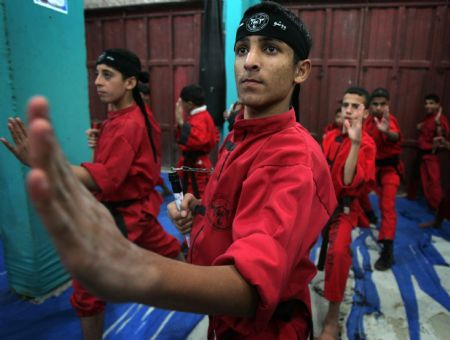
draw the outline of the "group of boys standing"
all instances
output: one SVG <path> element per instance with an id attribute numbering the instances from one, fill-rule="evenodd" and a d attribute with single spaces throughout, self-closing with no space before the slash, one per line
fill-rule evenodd
<path id="1" fill-rule="evenodd" d="M 388 109 L 389 96 L 385 90 L 378 90 L 370 97 L 366 90 L 356 87 L 346 90 L 342 102 L 343 127 L 326 133 L 323 143 L 324 156 L 314 139 L 295 119 L 295 111 L 290 107 L 292 92 L 311 75 L 311 62 L 308 57 L 312 42 L 308 30 L 295 14 L 276 3 L 264 2 L 247 9 L 236 32 L 235 53 L 235 77 L 242 109 L 236 116 L 232 131 L 226 138 L 219 152 L 218 162 L 201 199 L 187 192 L 179 210 L 173 201 L 168 207 L 169 216 L 179 230 L 191 232 L 193 241 L 188 256 L 188 263 L 166 259 L 170 257 L 181 259 L 179 245 L 174 245 L 170 251 L 159 241 L 144 246 L 138 242 L 149 221 L 167 243 L 173 245 L 173 239 L 163 233 L 154 214 L 129 212 L 125 219 L 127 231 L 140 231 L 133 241 L 141 247 L 134 246 L 119 232 L 111 216 L 84 187 L 95 192 L 99 200 L 106 194 L 123 196 L 123 178 L 128 189 L 142 193 L 142 186 L 136 184 L 136 175 L 157 182 L 159 157 L 153 144 L 156 131 L 148 120 L 148 113 L 136 91 L 137 80 L 143 79 L 139 59 L 122 50 L 108 50 L 98 58 L 96 86 L 102 100 L 113 105 L 108 122 L 112 137 L 106 142 L 110 152 L 81 167 L 70 167 L 62 156 L 48 120 L 48 103 L 41 97 L 32 99 L 29 104 L 29 147 L 25 164 L 32 166 L 27 183 L 30 195 L 50 234 L 66 267 L 86 289 L 83 293 L 115 301 L 134 301 L 155 306 L 210 315 L 208 339 L 305 339 L 312 334 L 309 284 L 317 271 L 308 254 L 328 220 L 330 246 L 325 265 L 325 297 L 331 302 L 320 339 L 339 338 L 338 313 L 351 263 L 350 248 L 351 232 L 361 215 L 360 201 L 367 195 L 366 187 L 375 187 L 380 196 L 382 223 L 380 234 L 383 249 L 375 267 L 383 271 L 393 264 L 392 245 L 395 232 L 395 194 L 399 186 L 401 169 L 399 161 L 401 134 L 395 119 Z M 202 102 L 197 100 L 195 87 L 182 94 L 177 106 L 178 142 L 190 167 L 210 167 L 205 157 L 208 149 L 198 149 L 192 164 L 187 145 L 195 145 L 198 127 L 207 121 L 209 116 Z M 81 318 L 98 323 L 83 329 L 85 338 L 98 339 L 102 336 L 104 303 Z M 25 129 L 13 121 L 10 126 L 11 131 L 20 130 L 21 139 L 13 132 L 15 146 L 2 140 L 20 159 L 20 146 L 27 138 Z M 116 207 L 123 213 L 147 201 L 147 197 L 128 198 Z M 186 184 L 194 189 L 197 178 L 190 177 Z M 211 127 L 209 147 L 217 135 Z M 115 167 L 107 167 L 108 157 L 115 160 Z M 148 174 L 144 161 L 152 166 L 152 174 Z M 138 219 L 137 227 L 129 229 L 130 222 Z M 114 152 L 119 144 L 127 152 Z M 133 171 L 125 170 L 125 161 L 129 162 Z"/>
<path id="2" fill-rule="evenodd" d="M 349 88 L 343 97 L 341 110 L 336 111 L 334 122 L 325 128 L 323 139 L 323 148 L 329 164 L 337 197 L 339 202 L 338 210 L 332 219 L 331 224 L 326 230 L 330 244 L 325 265 L 325 285 L 324 296 L 330 302 L 322 334 L 324 338 L 337 336 L 339 329 L 338 320 L 340 303 L 343 299 L 347 279 L 352 260 L 350 249 L 352 229 L 358 225 L 368 227 L 370 223 L 377 224 L 377 219 L 368 197 L 369 192 L 374 190 L 378 196 L 381 216 L 378 239 L 382 246 L 381 254 L 374 264 L 376 270 L 384 271 L 392 267 L 394 263 L 393 245 L 397 222 L 395 203 L 396 196 L 404 170 L 400 157 L 401 151 L 402 135 L 398 121 L 389 108 L 390 94 L 385 88 L 376 88 L 370 96 L 363 88 Z M 447 146 L 446 137 L 449 131 L 447 120 L 442 114 L 438 96 L 431 94 L 425 97 L 426 118 L 417 126 L 419 133 L 418 143 L 420 162 L 420 170 L 425 196 L 430 208 L 434 210 L 447 201 L 442 199 L 439 158 L 436 154 L 437 149 Z M 348 120 L 351 115 L 350 109 L 361 112 L 361 132 L 356 136 L 348 130 Z M 356 164 L 357 173 L 352 182 L 345 181 L 349 164 Z"/>

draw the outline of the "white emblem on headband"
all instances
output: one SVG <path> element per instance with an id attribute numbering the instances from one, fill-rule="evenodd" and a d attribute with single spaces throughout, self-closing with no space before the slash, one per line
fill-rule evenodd
<path id="1" fill-rule="evenodd" d="M 273 27 L 276 27 L 277 26 L 281 28 L 279 29 L 286 30 L 286 26 L 280 21 L 275 22 L 273 23 Z"/>
<path id="2" fill-rule="evenodd" d="M 248 31 L 252 32 L 256 32 L 262 30 L 269 22 L 269 16 L 265 13 L 257 13 L 252 16 L 247 20 L 246 27 Z"/>

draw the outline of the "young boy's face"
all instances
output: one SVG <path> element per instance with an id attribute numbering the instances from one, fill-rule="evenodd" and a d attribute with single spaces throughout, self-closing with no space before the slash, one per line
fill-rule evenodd
<path id="1" fill-rule="evenodd" d="M 388 101 L 386 98 L 382 97 L 375 97 L 371 99 L 370 106 L 369 106 L 371 114 L 377 117 L 382 117 L 388 107 Z"/>
<path id="2" fill-rule="evenodd" d="M 343 117 L 346 120 L 352 121 L 360 118 L 364 119 L 368 116 L 368 111 L 366 110 L 364 105 L 365 101 L 364 97 L 357 94 L 350 94 L 348 93 L 344 95 L 341 106 Z"/>
<path id="3" fill-rule="evenodd" d="M 296 67 L 293 61 L 294 53 L 291 47 L 285 43 L 279 40 L 262 36 L 248 36 L 236 42 L 235 51 L 235 64 L 234 68 L 239 100 L 243 105 L 256 108 L 261 107 L 268 107 L 290 99 L 290 93 L 293 88 L 296 75 Z"/>
<path id="4" fill-rule="evenodd" d="M 426 113 L 428 114 L 432 114 L 438 111 L 440 106 L 440 104 L 435 101 L 431 99 L 426 99 L 425 101 L 425 105 L 424 105 Z"/>
<path id="5" fill-rule="evenodd" d="M 96 66 L 97 74 L 95 83 L 97 90 L 98 95 L 100 100 L 104 103 L 112 104 L 116 103 L 122 99 L 126 91 L 133 88 L 130 83 L 130 78 L 124 79 L 123 74 L 113 68 L 108 66 L 104 64 L 100 64 Z"/>

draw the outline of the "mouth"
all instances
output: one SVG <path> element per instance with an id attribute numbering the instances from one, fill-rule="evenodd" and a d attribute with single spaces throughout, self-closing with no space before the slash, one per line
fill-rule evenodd
<path id="1" fill-rule="evenodd" d="M 241 80 L 241 83 L 244 84 L 249 84 L 247 85 L 256 84 L 262 84 L 262 81 L 256 79 L 250 78 L 245 78 Z"/>

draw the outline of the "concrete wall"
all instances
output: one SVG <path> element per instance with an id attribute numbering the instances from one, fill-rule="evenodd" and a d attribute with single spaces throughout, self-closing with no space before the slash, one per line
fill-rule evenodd
<path id="1" fill-rule="evenodd" d="M 31 1 L 0 0 L 0 80 L 0 136 L 9 137 L 6 120 L 10 116 L 18 116 L 26 119 L 24 112 L 28 98 L 36 94 L 44 94 L 49 100 L 56 133 L 70 162 L 77 163 L 90 158 L 84 133 L 89 124 L 83 5 L 79 0 L 68 0 L 68 15 L 35 4 Z M 69 276 L 63 269 L 48 237 L 27 197 L 25 182 L 28 169 L 21 164 L 0 144 L 0 185 L 2 197 L 0 201 L 0 239 L 4 249 L 5 265 L 10 286 L 20 294 L 35 297 L 40 297 L 67 280 Z"/>

